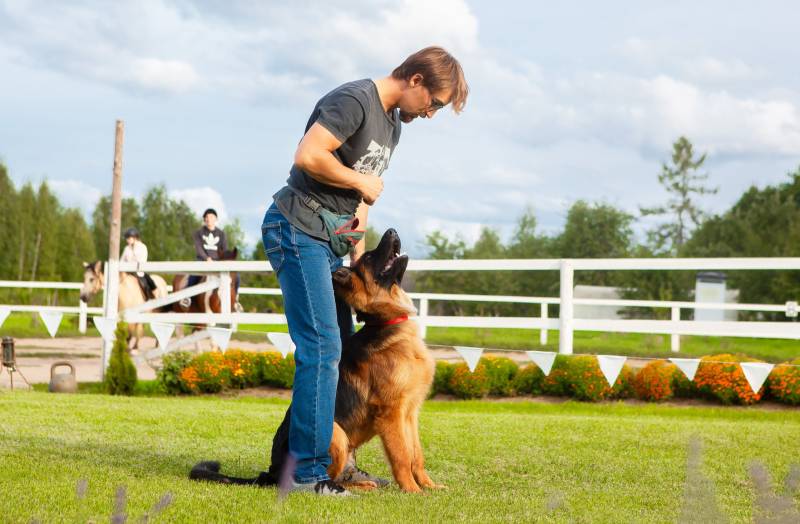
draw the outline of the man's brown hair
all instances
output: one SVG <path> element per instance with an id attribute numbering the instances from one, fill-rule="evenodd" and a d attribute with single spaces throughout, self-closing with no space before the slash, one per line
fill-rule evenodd
<path id="1" fill-rule="evenodd" d="M 443 48 L 436 46 L 431 46 L 423 49 L 409 56 L 402 64 L 392 71 L 392 77 L 403 80 L 407 80 L 417 73 L 423 76 L 423 85 L 433 92 L 441 90 L 448 90 L 452 91 L 451 102 L 454 112 L 460 113 L 465 105 L 469 90 L 460 63 L 449 53 Z"/>

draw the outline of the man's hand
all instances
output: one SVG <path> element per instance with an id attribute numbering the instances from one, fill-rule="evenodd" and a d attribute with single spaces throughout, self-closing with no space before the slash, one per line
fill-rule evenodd
<path id="1" fill-rule="evenodd" d="M 207 257 L 206 260 L 207 262 L 211 262 L 214 260 L 210 257 Z"/>
<path id="2" fill-rule="evenodd" d="M 378 176 L 371 174 L 363 174 L 359 176 L 358 190 L 364 201 L 367 205 L 373 205 L 380 195 L 383 189 L 384 184 L 382 179 Z"/>

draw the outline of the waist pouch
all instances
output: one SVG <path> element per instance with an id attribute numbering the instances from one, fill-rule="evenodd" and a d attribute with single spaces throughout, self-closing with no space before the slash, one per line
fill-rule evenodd
<path id="1" fill-rule="evenodd" d="M 295 188 L 287 186 L 296 195 L 316 214 L 320 217 L 328 234 L 330 246 L 332 250 L 338 257 L 342 257 L 348 254 L 363 237 L 365 232 L 364 230 L 358 230 L 359 219 L 353 215 L 342 215 L 334 213 L 324 207 L 309 195 L 304 194 Z"/>

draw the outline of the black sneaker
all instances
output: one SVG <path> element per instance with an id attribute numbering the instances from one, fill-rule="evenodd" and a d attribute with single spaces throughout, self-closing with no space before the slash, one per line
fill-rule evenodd
<path id="1" fill-rule="evenodd" d="M 336 480 L 341 483 L 373 482 L 379 489 L 389 485 L 390 481 L 386 479 L 374 476 L 368 473 L 351 463 L 348 463 L 345 468 Z"/>
<path id="2" fill-rule="evenodd" d="M 351 496 L 350 492 L 332 480 L 328 479 L 320 481 L 305 483 L 298 483 L 292 480 L 292 485 L 289 491 L 292 492 L 308 492 L 323 496 Z"/>

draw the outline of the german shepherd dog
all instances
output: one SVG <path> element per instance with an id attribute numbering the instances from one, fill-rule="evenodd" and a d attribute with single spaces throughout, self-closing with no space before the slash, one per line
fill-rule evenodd
<path id="1" fill-rule="evenodd" d="M 328 469 L 329 476 L 347 487 L 374 488 L 377 484 L 367 481 L 349 483 L 342 476 L 349 454 L 377 435 L 381 440 L 395 480 L 405 492 L 421 492 L 423 488 L 443 487 L 433 482 L 425 470 L 423 453 L 420 441 L 418 419 L 420 408 L 432 385 L 435 363 L 420 336 L 416 323 L 407 319 L 416 312 L 410 299 L 400 286 L 409 258 L 400 254 L 400 238 L 393 229 L 388 229 L 374 250 L 367 252 L 349 268 L 339 268 L 332 275 L 335 293 L 353 308 L 364 327 L 345 341 L 340 362 L 333 433 L 329 451 L 332 461 Z M 193 468 L 189 478 L 237 484 L 273 485 L 277 484 L 288 455 L 289 411 L 273 439 L 272 464 L 269 470 L 252 479 L 231 477 L 220 473 L 218 462 L 201 462 Z"/>

